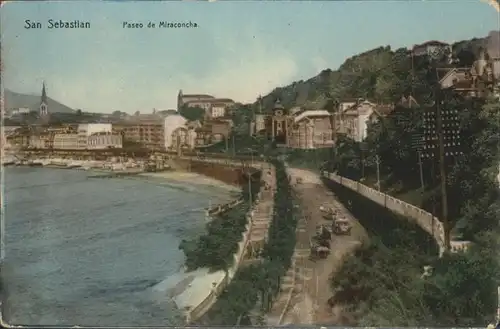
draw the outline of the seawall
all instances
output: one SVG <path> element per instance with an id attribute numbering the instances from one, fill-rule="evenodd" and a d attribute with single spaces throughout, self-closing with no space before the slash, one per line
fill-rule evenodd
<path id="1" fill-rule="evenodd" d="M 247 223 L 236 252 L 233 256 L 233 263 L 226 273 L 218 282 L 214 282 L 211 290 L 203 300 L 196 305 L 192 305 L 185 311 L 186 323 L 190 324 L 201 318 L 215 303 L 218 297 L 225 289 L 229 284 L 243 262 L 255 224 L 255 210 L 261 198 L 262 186 L 255 199 L 250 211 L 246 213 Z M 189 158 L 175 158 L 169 160 L 169 164 L 173 169 L 198 173 L 221 181 L 227 184 L 243 187 L 246 182 L 244 175 L 250 169 L 252 173 L 260 171 L 257 165 L 252 166 L 248 166 L 236 161 L 221 161 L 218 159 L 204 159 L 204 160 Z M 206 210 L 206 214 L 212 216 L 227 211 L 241 203 L 243 199 L 237 199 L 229 203 L 216 206 Z"/>
<path id="2" fill-rule="evenodd" d="M 241 165 L 237 166 L 229 164 L 225 164 L 221 162 L 215 163 L 209 160 L 201 160 L 181 158 L 168 159 L 168 163 L 172 168 L 176 170 L 193 172 L 207 176 L 221 181 L 227 184 L 235 186 L 242 186 L 246 181 L 244 177 L 245 168 Z"/>

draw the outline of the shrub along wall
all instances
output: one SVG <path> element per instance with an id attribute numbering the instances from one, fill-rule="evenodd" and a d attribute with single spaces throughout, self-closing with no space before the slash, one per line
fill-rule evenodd
<path id="1" fill-rule="evenodd" d="M 238 323 L 242 325 L 250 325 L 249 313 L 258 306 L 268 311 L 272 305 L 272 301 L 279 291 L 280 281 L 290 266 L 295 243 L 295 237 L 296 217 L 294 213 L 292 194 L 283 163 L 273 161 L 276 173 L 275 213 L 269 229 L 269 239 L 264 251 L 264 259 L 262 263 L 248 266 L 239 270 L 227 288 L 209 312 L 199 321 L 199 325 L 234 325 Z M 261 303 L 257 306 L 259 299 Z"/>
<path id="2" fill-rule="evenodd" d="M 247 223 L 246 215 L 251 206 L 250 200 L 254 200 L 260 189 L 260 183 L 261 171 L 254 172 L 252 181 L 250 185 L 250 189 L 244 184 L 242 188 L 242 195 L 244 202 L 225 212 L 215 216 L 214 219 L 207 224 L 207 230 L 205 234 L 197 238 L 190 240 L 183 240 L 179 247 L 184 253 L 186 257 L 185 264 L 189 272 L 202 267 L 210 268 L 212 270 L 226 270 L 232 265 L 233 259 L 233 255 L 237 250 L 239 241 Z"/>

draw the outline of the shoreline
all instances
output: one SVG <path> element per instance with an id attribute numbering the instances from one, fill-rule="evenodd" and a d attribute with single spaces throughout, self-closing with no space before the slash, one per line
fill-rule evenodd
<path id="1" fill-rule="evenodd" d="M 207 187 L 222 189 L 226 190 L 229 192 L 241 192 L 241 187 L 239 187 L 225 183 L 221 181 L 211 177 L 196 173 L 184 171 L 179 171 L 171 170 L 173 171 L 153 172 L 141 172 L 136 175 L 136 177 L 157 179 L 163 181 L 171 183 L 177 183 L 181 184 L 185 183 Z"/>
<path id="2" fill-rule="evenodd" d="M 146 172 L 136 163 L 126 163 L 136 168 L 128 168 L 122 163 L 114 163 L 107 161 L 78 161 L 66 159 L 37 159 L 26 162 L 3 165 L 7 167 L 25 167 L 72 170 L 86 171 L 88 176 L 94 178 L 127 178 L 167 184 L 183 186 L 192 186 L 205 189 L 212 190 L 211 194 L 219 194 L 218 191 L 227 194 L 228 203 L 238 198 L 242 190 L 241 186 L 232 185 L 208 176 L 194 172 L 171 170 L 156 172 Z M 184 316 L 189 316 L 191 310 L 203 304 L 213 291 L 214 287 L 222 282 L 226 275 L 223 271 L 210 272 L 206 267 L 195 271 L 187 272 L 183 269 L 161 282 L 153 289 L 164 298 L 171 299 Z"/>

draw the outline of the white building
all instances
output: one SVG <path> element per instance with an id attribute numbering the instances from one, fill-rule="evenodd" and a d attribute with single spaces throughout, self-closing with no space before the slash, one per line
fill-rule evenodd
<path id="1" fill-rule="evenodd" d="M 90 149 L 100 149 L 119 148 L 123 148 L 123 139 L 121 134 L 109 132 L 98 132 L 94 133 L 88 137 L 88 141 L 87 148 Z"/>
<path id="2" fill-rule="evenodd" d="M 226 105 L 224 104 L 212 104 L 212 105 L 209 111 L 210 112 L 209 117 L 213 119 L 214 118 L 224 117 L 225 115 L 226 109 Z"/>
<path id="3" fill-rule="evenodd" d="M 188 128 L 186 127 L 187 121 L 184 117 L 178 114 L 173 114 L 167 116 L 164 121 L 164 131 L 165 147 L 167 150 L 172 148 L 176 143 L 174 140 L 174 131 L 178 136 L 178 129 L 186 130 L 186 137 Z"/>
<path id="4" fill-rule="evenodd" d="M 375 104 L 367 101 L 362 102 L 354 105 L 344 110 L 341 114 L 341 131 L 345 132 L 348 136 L 357 142 L 360 142 L 366 138 L 367 134 L 367 125 L 371 116 L 375 109 Z"/>
<path id="5" fill-rule="evenodd" d="M 53 146 L 54 149 L 65 149 L 74 150 L 79 148 L 78 142 L 79 138 L 78 134 L 67 134 L 61 133 L 63 134 L 56 134 L 54 135 Z"/>
<path id="6" fill-rule="evenodd" d="M 105 132 L 112 133 L 112 124 L 108 123 L 92 123 L 88 124 L 79 124 L 77 129 L 78 137 L 78 149 L 86 149 L 88 144 L 88 138 L 93 134 L 101 132 Z"/>

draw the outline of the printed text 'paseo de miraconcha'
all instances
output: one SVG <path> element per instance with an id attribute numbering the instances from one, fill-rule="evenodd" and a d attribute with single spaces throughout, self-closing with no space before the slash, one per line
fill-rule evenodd
<path id="1" fill-rule="evenodd" d="M 152 28 L 198 28 L 198 23 L 190 21 L 184 22 L 164 21 L 152 22 L 150 21 L 146 23 L 140 22 L 131 22 L 125 21 L 121 23 L 123 28 L 131 29 Z"/>

